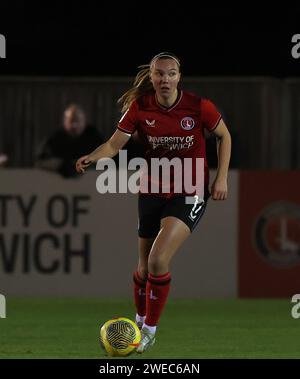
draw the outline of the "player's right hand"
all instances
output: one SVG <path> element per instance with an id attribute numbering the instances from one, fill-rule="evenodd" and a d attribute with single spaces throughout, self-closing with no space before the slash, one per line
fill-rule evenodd
<path id="1" fill-rule="evenodd" d="M 92 162 L 88 160 L 88 155 L 85 155 L 78 159 L 76 163 L 76 171 L 81 174 L 85 172 L 85 170 Z"/>

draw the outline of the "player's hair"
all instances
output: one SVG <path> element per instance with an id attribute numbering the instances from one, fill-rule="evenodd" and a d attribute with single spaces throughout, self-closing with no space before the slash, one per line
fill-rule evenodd
<path id="1" fill-rule="evenodd" d="M 153 66 L 156 61 L 162 59 L 173 59 L 177 64 L 180 70 L 180 63 L 179 59 L 175 54 L 168 52 L 163 52 L 158 54 L 153 57 L 149 64 L 142 65 L 138 67 L 139 71 L 136 76 L 132 87 L 123 94 L 118 100 L 118 102 L 121 106 L 121 110 L 123 113 L 127 111 L 131 105 L 136 99 L 150 91 L 154 89 L 150 80 L 150 73 Z"/>

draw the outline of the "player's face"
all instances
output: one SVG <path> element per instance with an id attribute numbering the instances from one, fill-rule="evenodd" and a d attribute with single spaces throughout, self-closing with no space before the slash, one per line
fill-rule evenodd
<path id="1" fill-rule="evenodd" d="M 158 97 L 164 100 L 167 100 L 177 95 L 177 89 L 178 83 L 180 79 L 180 74 L 178 65 L 175 60 L 171 59 L 160 59 L 155 62 L 151 68 L 150 74 L 150 78 L 152 82 L 154 88 Z"/>

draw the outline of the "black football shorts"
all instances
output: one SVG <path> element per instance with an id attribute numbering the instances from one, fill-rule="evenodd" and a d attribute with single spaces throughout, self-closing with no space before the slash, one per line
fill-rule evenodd
<path id="1" fill-rule="evenodd" d="M 139 194 L 138 206 L 139 216 L 138 233 L 140 238 L 152 238 L 156 237 L 160 229 L 161 218 L 162 219 L 168 216 L 172 216 L 177 218 L 184 222 L 189 228 L 191 232 L 192 232 L 200 220 L 204 213 L 207 205 L 208 196 L 206 196 L 205 200 L 198 200 L 198 197 L 192 196 L 190 198 L 190 203 L 186 205 L 186 196 L 181 194 L 179 195 L 175 195 L 168 199 L 156 195 L 148 194 Z"/>

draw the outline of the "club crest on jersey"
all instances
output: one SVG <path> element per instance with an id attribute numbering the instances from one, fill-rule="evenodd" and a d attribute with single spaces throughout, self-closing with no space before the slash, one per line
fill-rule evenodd
<path id="1" fill-rule="evenodd" d="M 181 127 L 185 130 L 190 130 L 194 128 L 195 124 L 194 120 L 192 119 L 194 118 L 188 117 L 184 117 L 181 121 Z"/>
<path id="2" fill-rule="evenodd" d="M 155 127 L 155 120 L 153 120 L 151 121 L 146 119 L 145 121 L 146 121 L 147 126 L 151 127 Z"/>

